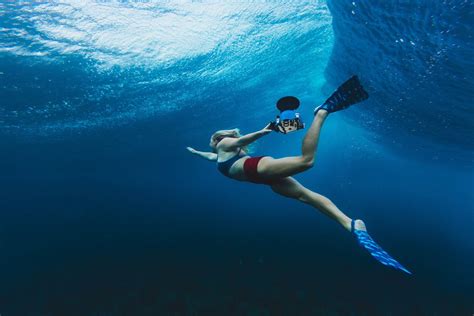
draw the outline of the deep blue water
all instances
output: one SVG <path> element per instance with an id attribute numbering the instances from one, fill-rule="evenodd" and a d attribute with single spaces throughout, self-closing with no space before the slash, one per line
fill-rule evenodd
<path id="1" fill-rule="evenodd" d="M 473 4 L 469 1 L 327 1 L 313 1 L 296 3 L 104 2 L 0 3 L 0 176 L 0 315 L 471 315 L 474 311 L 474 214 L 474 123 Z M 244 133 L 260 129 L 277 114 L 273 104 L 283 95 L 296 95 L 302 100 L 301 115 L 308 124 L 314 108 L 342 81 L 355 72 L 369 91 L 370 100 L 330 116 L 324 126 L 314 168 L 296 177 L 304 185 L 330 198 L 350 216 L 364 219 L 372 236 L 414 273 L 411 277 L 381 266 L 358 247 L 353 237 L 327 218 L 307 206 L 275 195 L 268 187 L 231 181 L 216 172 L 215 165 L 188 154 L 185 146 L 206 150 L 210 135 L 217 129 L 239 127 Z M 278 157 L 298 154 L 304 130 L 290 135 L 271 134 L 254 145 L 254 154 Z"/>

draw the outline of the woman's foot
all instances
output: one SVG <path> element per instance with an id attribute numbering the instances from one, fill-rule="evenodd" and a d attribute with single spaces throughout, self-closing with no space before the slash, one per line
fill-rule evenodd
<path id="1" fill-rule="evenodd" d="M 365 227 L 365 224 L 363 220 L 359 219 L 350 219 L 349 217 L 349 220 L 343 224 L 344 228 L 350 232 L 352 233 L 356 230 L 360 230 L 365 232 L 367 231 L 367 227 Z"/>
<path id="2" fill-rule="evenodd" d="M 351 222 L 351 231 L 354 230 L 354 231 L 356 230 L 363 231 L 367 232 L 366 226 L 364 222 L 363 221 L 359 219 L 351 220 L 355 223 L 352 224 Z M 352 226 L 353 224 L 353 228 L 352 230 Z"/>

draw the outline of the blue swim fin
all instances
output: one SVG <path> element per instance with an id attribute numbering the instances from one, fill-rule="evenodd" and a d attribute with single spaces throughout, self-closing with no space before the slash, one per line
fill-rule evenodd
<path id="1" fill-rule="evenodd" d="M 315 115 L 319 109 L 324 109 L 331 113 L 342 110 L 356 103 L 366 100 L 369 96 L 362 86 L 360 82 L 358 77 L 354 75 L 340 86 L 337 89 L 323 104 L 315 108 L 314 113 Z"/>
<path id="2" fill-rule="evenodd" d="M 393 268 L 399 270 L 401 270 L 409 274 L 413 274 L 402 265 L 394 259 L 376 243 L 366 231 L 361 230 L 357 230 L 354 228 L 355 220 L 352 220 L 351 225 L 351 231 L 355 236 L 359 244 L 370 253 L 371 256 L 381 263 L 385 265 Z"/>

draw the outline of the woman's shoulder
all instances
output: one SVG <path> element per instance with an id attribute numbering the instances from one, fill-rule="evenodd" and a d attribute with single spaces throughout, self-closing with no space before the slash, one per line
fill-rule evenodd
<path id="1" fill-rule="evenodd" d="M 219 153 L 219 151 L 224 152 L 233 152 L 237 150 L 239 150 L 233 146 L 231 142 L 227 142 L 226 139 L 224 139 L 218 143 L 216 147 L 216 149 Z"/>

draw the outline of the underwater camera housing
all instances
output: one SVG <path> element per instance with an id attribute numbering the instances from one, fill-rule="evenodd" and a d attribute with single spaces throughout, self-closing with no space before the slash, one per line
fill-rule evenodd
<path id="1" fill-rule="evenodd" d="M 280 112 L 275 121 L 271 123 L 271 127 L 274 131 L 279 132 L 285 134 L 299 130 L 304 128 L 304 124 L 300 118 L 300 114 L 294 111 L 300 106 L 300 101 L 295 97 L 291 96 L 287 96 L 278 100 L 277 104 L 277 108 Z"/>

